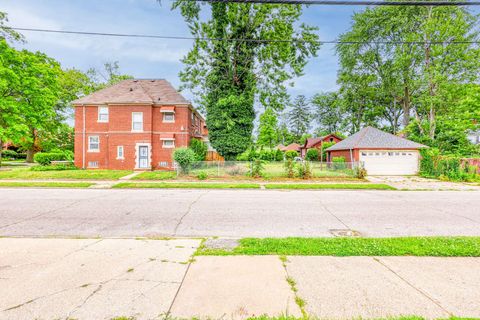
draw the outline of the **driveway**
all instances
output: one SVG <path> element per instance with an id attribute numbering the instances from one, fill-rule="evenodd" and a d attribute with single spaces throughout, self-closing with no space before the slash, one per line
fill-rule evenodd
<path id="1" fill-rule="evenodd" d="M 125 189 L 107 190 L 81 189 L 77 190 L 53 189 L 1 189 L 0 204 L 0 236 L 83 236 L 98 237 L 177 236 L 196 237 L 200 236 L 245 237 L 331 236 L 339 230 L 354 230 L 367 237 L 401 236 L 480 235 L 480 191 L 444 191 L 440 192 L 418 191 L 376 191 L 372 190 L 332 191 L 221 190 L 129 190 Z"/>
<path id="2" fill-rule="evenodd" d="M 444 191 L 448 190 L 465 191 L 480 191 L 480 185 L 477 184 L 467 183 L 446 181 L 442 181 L 434 179 L 428 179 L 416 176 L 368 176 L 366 179 L 374 183 L 382 183 L 387 184 L 391 186 L 400 190 L 421 190 Z"/>

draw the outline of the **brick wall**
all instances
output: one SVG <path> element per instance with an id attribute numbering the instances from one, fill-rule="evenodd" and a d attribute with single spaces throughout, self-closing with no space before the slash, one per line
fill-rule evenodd
<path id="1" fill-rule="evenodd" d="M 196 130 L 191 120 L 192 110 L 187 106 L 168 106 L 175 107 L 175 119 L 173 123 L 164 122 L 161 106 L 141 105 L 109 105 L 109 119 L 107 123 L 98 122 L 98 106 L 76 106 L 75 111 L 75 165 L 80 168 L 88 166 L 89 162 L 98 162 L 98 168 L 105 169 L 134 169 L 136 165 L 138 143 L 150 144 L 151 164 L 152 169 L 165 169 L 161 165 L 167 164 L 167 169 L 171 169 L 173 148 L 163 148 L 163 142 L 160 138 L 162 134 L 174 135 L 175 148 L 187 146 L 193 134 Z M 132 112 L 143 112 L 143 132 L 132 132 Z M 88 152 L 88 136 L 98 136 L 100 141 L 100 152 Z M 123 159 L 117 159 L 117 146 L 123 146 L 124 154 Z M 85 141 L 83 141 L 83 119 L 85 111 Z M 85 161 L 83 161 L 83 143 L 85 143 Z M 201 121 L 197 121 L 199 126 Z"/>

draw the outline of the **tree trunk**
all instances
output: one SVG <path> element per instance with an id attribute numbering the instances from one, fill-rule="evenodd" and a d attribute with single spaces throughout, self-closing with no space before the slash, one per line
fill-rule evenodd
<path id="1" fill-rule="evenodd" d="M 410 95 L 408 86 L 407 86 L 405 82 L 404 87 L 404 93 L 402 109 L 403 109 L 403 116 L 402 123 L 404 128 L 406 128 L 408 126 L 410 119 Z"/>
<path id="2" fill-rule="evenodd" d="M 33 163 L 34 151 L 34 147 L 31 148 L 27 150 L 26 151 L 26 162 L 29 163 Z"/>

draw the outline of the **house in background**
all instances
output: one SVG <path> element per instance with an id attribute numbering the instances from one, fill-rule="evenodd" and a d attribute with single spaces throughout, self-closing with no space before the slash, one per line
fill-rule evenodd
<path id="1" fill-rule="evenodd" d="M 285 152 L 285 151 L 289 151 L 292 150 L 298 152 L 300 155 L 301 147 L 299 144 L 295 143 L 292 143 L 286 146 L 280 146 L 282 147 L 277 146 L 278 149 Z"/>
<path id="2" fill-rule="evenodd" d="M 204 119 L 182 95 L 178 93 L 168 81 L 160 79 L 150 80 L 125 80 L 72 102 L 75 108 L 75 165 L 80 168 L 121 169 L 133 170 L 172 169 L 172 153 L 175 148 L 188 146 L 191 139 L 205 139 L 207 132 Z"/>
<path id="3" fill-rule="evenodd" d="M 418 174 L 420 157 L 418 149 L 427 148 L 427 146 L 387 133 L 372 127 L 367 127 L 327 149 L 328 161 L 332 161 L 333 157 L 344 157 L 347 162 L 362 162 L 366 170 L 368 175 L 413 175 Z"/>
<path id="4" fill-rule="evenodd" d="M 303 146 L 301 146 L 300 151 L 300 155 L 303 159 L 306 155 L 308 150 L 312 148 L 318 149 L 320 153 L 323 147 L 323 143 L 328 142 L 333 142 L 337 143 L 342 140 L 342 138 L 334 134 L 328 134 L 328 135 L 321 137 L 312 138 L 308 138 Z M 322 159 L 325 160 L 327 159 Z"/>

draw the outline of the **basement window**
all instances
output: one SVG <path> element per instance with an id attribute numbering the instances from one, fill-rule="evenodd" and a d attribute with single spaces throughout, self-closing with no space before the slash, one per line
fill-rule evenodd
<path id="1" fill-rule="evenodd" d="M 89 161 L 88 164 L 88 168 L 98 168 L 99 166 L 99 162 L 97 161 Z"/>

